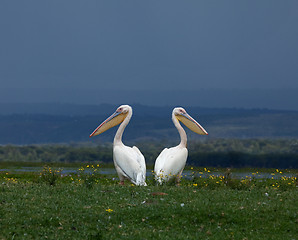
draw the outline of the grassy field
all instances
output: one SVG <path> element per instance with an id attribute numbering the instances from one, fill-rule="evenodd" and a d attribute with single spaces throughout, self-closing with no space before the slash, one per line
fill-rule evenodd
<path id="1" fill-rule="evenodd" d="M 148 187 L 140 187 L 134 186 L 127 182 L 126 186 L 118 186 L 118 180 L 112 176 L 105 176 L 100 174 L 97 166 L 87 166 L 79 168 L 78 174 L 62 176 L 60 170 L 47 167 L 40 173 L 26 173 L 18 174 L 7 172 L 0 172 L 0 239 L 244 239 L 298 239 L 298 232 L 297 177 L 283 177 L 280 170 L 275 170 L 274 174 L 281 174 L 279 179 L 256 179 L 252 178 L 232 179 L 228 173 L 224 176 L 204 178 L 196 177 L 189 179 L 182 179 L 180 187 L 170 183 L 164 186 L 156 186 L 152 178 L 148 178 Z M 197 169 L 193 171 L 210 171 L 207 169 Z M 86 174 L 86 169 L 91 170 L 91 174 Z"/>

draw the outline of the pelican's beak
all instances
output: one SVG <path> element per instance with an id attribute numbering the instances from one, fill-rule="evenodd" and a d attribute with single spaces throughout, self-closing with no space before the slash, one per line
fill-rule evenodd
<path id="1" fill-rule="evenodd" d="M 189 115 L 190 114 L 184 113 L 186 114 L 176 115 L 176 118 L 180 121 L 187 127 L 194 132 L 201 135 L 208 135 L 207 131 L 195 120 Z"/>
<path id="2" fill-rule="evenodd" d="M 117 125 L 124 121 L 127 115 L 127 113 L 119 112 L 115 111 L 117 112 L 114 113 L 102 123 L 91 133 L 89 137 L 95 136 L 100 134 Z"/>

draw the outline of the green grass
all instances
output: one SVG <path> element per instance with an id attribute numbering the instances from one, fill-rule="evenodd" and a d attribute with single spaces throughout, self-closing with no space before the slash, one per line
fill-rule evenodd
<path id="1" fill-rule="evenodd" d="M 183 179 L 180 186 L 171 185 L 159 186 L 154 185 L 153 180 L 148 178 L 148 187 L 136 187 L 128 183 L 124 186 L 120 186 L 109 177 L 94 173 L 92 178 L 81 171 L 80 176 L 72 176 L 58 177 L 54 185 L 50 185 L 46 178 L 37 173 L 13 175 L 9 173 L 0 173 L 0 239 L 297 239 L 298 234 L 297 230 L 298 216 L 296 178 L 275 180 L 271 179 L 260 181 L 254 179 L 244 180 L 213 178 L 196 178 L 189 180 Z"/>

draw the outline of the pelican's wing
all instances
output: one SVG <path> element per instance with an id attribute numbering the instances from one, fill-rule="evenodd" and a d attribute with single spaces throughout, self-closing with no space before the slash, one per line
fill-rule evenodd
<path id="1" fill-rule="evenodd" d="M 163 150 L 156 160 L 154 171 L 157 176 L 157 179 L 161 179 L 166 180 L 170 179 L 172 177 L 176 176 L 181 173 L 185 166 L 187 158 L 188 153 L 187 149 L 179 146 Z"/>
<path id="2" fill-rule="evenodd" d="M 133 148 L 125 146 L 121 145 L 123 146 L 115 146 L 113 152 L 114 150 L 114 160 L 117 165 L 125 175 L 128 178 L 135 184 L 138 185 L 146 185 L 145 180 L 145 172 L 146 166 L 144 170 L 145 162 L 143 155 L 141 154 L 139 150 L 137 152 L 135 148 Z M 144 163 L 144 166 L 143 166 L 139 163 Z"/>
<path id="3" fill-rule="evenodd" d="M 166 148 L 159 154 L 159 155 L 156 160 L 155 162 L 154 171 L 156 173 L 158 173 L 163 167 L 168 155 L 168 150 L 170 149 Z"/>
<path id="4" fill-rule="evenodd" d="M 140 151 L 136 146 L 133 146 L 132 149 L 135 150 L 138 156 L 137 160 L 140 165 L 142 170 L 143 170 L 144 176 L 146 173 L 146 166 L 145 159 L 143 155 Z"/>

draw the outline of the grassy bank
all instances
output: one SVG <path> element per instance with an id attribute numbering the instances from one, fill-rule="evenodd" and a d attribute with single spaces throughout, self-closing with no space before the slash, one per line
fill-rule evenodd
<path id="1" fill-rule="evenodd" d="M 12 175 L 7 172 L 0 173 L 0 239 L 297 239 L 297 198 L 297 181 L 295 177 L 287 179 L 283 178 L 279 180 L 269 179 L 265 180 L 245 179 L 240 180 L 232 179 L 228 176 L 222 177 L 183 179 L 180 187 L 169 184 L 165 186 L 156 186 L 152 179 L 148 179 L 148 187 L 139 187 L 133 186 L 129 183 L 125 186 L 119 186 L 118 181 L 109 176 L 97 174 L 94 167 L 94 175 L 84 174 L 84 168 L 79 169 L 79 175 L 65 176 L 60 176 L 59 171 L 46 168 L 43 172 Z M 50 181 L 52 176 L 56 177 L 52 186 Z"/>

